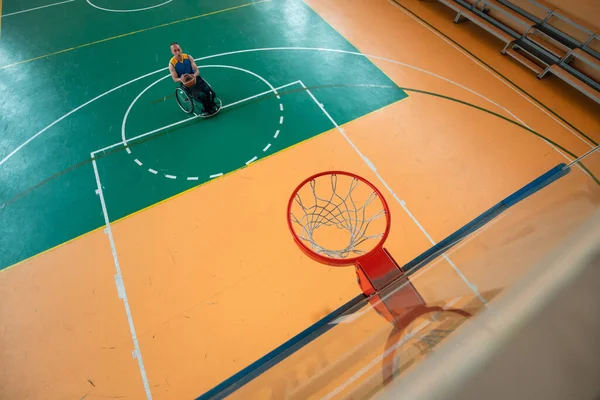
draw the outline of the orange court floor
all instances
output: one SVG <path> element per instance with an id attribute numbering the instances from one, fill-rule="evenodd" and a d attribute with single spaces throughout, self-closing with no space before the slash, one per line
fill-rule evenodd
<path id="1" fill-rule="evenodd" d="M 125 313 L 115 282 L 113 250 L 103 226 L 0 272 L 0 330 L 1 334 L 0 399 L 146 398 L 148 393 L 139 374 L 142 366 L 153 399 L 194 399 L 359 294 L 354 269 L 326 267 L 308 259 L 299 251 L 287 229 L 285 211 L 290 193 L 306 176 L 329 169 L 346 170 L 365 177 L 379 187 L 391 206 L 392 230 L 386 245 L 400 264 L 406 263 L 511 193 L 558 164 L 575 158 L 522 127 L 527 127 L 578 156 L 591 149 L 600 139 L 600 114 L 591 100 L 554 78 L 538 80 L 533 74 L 501 55 L 495 39 L 471 24 L 454 25 L 452 13 L 436 1 L 388 0 L 306 0 L 307 5 L 353 45 L 407 93 L 409 97 L 368 114 L 243 168 L 110 223 L 131 314 Z M 448 262 L 421 273 L 417 286 L 426 300 L 440 302 L 466 295 L 476 296 Z M 506 288 L 525 272 L 508 270 L 498 282 L 488 281 L 479 288 L 485 301 L 486 292 Z M 383 177 L 393 193 L 384 187 L 378 176 Z M 589 165 L 591 170 L 600 173 L 600 165 Z M 135 340 L 141 354 L 133 352 Z"/>

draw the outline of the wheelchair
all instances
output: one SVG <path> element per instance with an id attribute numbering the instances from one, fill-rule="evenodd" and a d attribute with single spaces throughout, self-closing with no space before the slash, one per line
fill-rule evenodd
<path id="1" fill-rule="evenodd" d="M 202 81 L 208 86 L 210 92 L 214 98 L 214 102 L 216 106 L 216 110 L 211 113 L 207 110 L 205 110 L 201 100 L 193 95 L 191 89 L 196 83 L 196 78 L 191 82 L 181 83 L 179 87 L 176 88 L 175 95 L 177 102 L 182 111 L 187 114 L 192 114 L 195 110 L 199 110 L 198 116 L 205 118 L 211 117 L 217 114 L 222 108 L 222 101 L 216 95 L 210 84 L 205 80 Z"/>

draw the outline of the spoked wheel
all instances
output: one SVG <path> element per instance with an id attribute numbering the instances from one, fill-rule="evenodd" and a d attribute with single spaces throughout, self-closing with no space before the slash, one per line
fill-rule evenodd
<path id="1" fill-rule="evenodd" d="M 177 88 L 175 92 L 176 96 L 177 103 L 184 113 L 189 114 L 193 113 L 194 109 L 194 105 L 193 101 L 186 91 L 181 88 Z"/>

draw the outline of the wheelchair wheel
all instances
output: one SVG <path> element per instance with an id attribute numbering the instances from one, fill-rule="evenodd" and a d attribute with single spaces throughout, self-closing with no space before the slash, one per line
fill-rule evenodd
<path id="1" fill-rule="evenodd" d="M 193 101 L 186 91 L 181 88 L 177 88 L 175 92 L 176 96 L 177 103 L 184 113 L 189 114 L 193 113 L 194 109 L 194 103 Z"/>

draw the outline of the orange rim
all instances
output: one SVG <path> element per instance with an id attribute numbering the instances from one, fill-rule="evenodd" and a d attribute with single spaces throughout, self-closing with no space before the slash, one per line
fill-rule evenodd
<path id="1" fill-rule="evenodd" d="M 355 264 L 364 258 L 368 257 L 383 246 L 389 234 L 391 226 L 391 214 L 387 203 L 381 192 L 375 186 L 365 179 L 355 174 L 348 172 L 334 170 L 318 173 L 307 178 L 298 185 L 291 195 L 288 202 L 287 213 L 287 219 L 288 227 L 296 244 L 300 247 L 301 251 L 310 258 L 320 263 L 332 266 L 346 266 Z M 312 180 L 327 175 L 342 175 L 354 178 L 367 185 L 374 191 L 380 200 L 385 211 L 386 225 L 385 231 L 377 244 L 367 253 L 357 257 L 342 259 L 331 258 L 318 254 L 311 249 L 299 238 L 294 229 L 291 214 L 292 205 L 295 197 L 302 187 Z"/>

